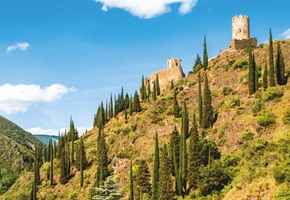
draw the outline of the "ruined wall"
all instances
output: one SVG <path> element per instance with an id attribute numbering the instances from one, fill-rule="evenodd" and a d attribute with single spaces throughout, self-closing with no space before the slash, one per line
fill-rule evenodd
<path id="1" fill-rule="evenodd" d="M 161 90 L 161 93 L 169 89 L 171 81 L 172 81 L 175 83 L 184 78 L 184 74 L 181 65 L 181 59 L 169 58 L 167 62 L 167 69 L 152 73 L 148 79 L 145 81 L 150 81 L 151 89 L 153 89 L 153 82 L 156 78 L 156 74 L 158 74 L 160 90 Z"/>
<path id="2" fill-rule="evenodd" d="M 239 50 L 245 49 L 250 46 L 255 47 L 257 46 L 257 39 L 255 38 L 251 38 L 249 39 L 244 39 L 240 40 L 234 39 L 230 42 L 230 49 Z"/>

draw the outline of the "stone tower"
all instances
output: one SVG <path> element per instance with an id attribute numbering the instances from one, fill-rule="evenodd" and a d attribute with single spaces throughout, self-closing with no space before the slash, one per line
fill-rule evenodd
<path id="1" fill-rule="evenodd" d="M 232 19 L 232 39 L 236 39 L 240 40 L 245 39 L 249 39 L 250 37 L 249 19 L 249 17 L 248 16 L 240 15 L 238 16 L 234 16 Z"/>
<path id="2" fill-rule="evenodd" d="M 240 15 L 238 16 L 234 16 L 232 19 L 232 41 L 230 42 L 230 46 L 229 46 L 231 50 L 241 50 L 246 48 L 250 46 L 255 47 L 257 46 L 257 39 L 255 38 L 250 38 L 250 24 L 249 17 L 244 15 Z"/>

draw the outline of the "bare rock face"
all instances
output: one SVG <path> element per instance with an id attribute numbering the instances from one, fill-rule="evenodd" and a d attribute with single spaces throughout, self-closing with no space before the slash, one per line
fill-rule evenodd
<path id="1" fill-rule="evenodd" d="M 149 80 L 151 88 L 153 88 L 153 82 L 155 81 L 156 77 L 157 73 L 158 74 L 159 84 L 161 92 L 162 93 L 168 89 L 169 89 L 171 81 L 172 81 L 175 83 L 179 81 L 184 78 L 184 74 L 181 65 L 181 60 L 179 59 L 173 58 L 169 58 L 167 62 L 167 69 L 160 71 L 152 73 L 148 79 L 146 79 L 147 83 L 146 83 L 147 85 Z"/>

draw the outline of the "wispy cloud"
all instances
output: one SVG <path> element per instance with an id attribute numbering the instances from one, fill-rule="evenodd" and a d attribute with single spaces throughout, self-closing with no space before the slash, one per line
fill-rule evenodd
<path id="1" fill-rule="evenodd" d="M 290 39 L 290 28 L 288 29 L 281 34 L 284 38 L 285 39 Z"/>
<path id="2" fill-rule="evenodd" d="M 18 49 L 24 51 L 31 46 L 30 45 L 30 44 L 26 42 L 19 42 L 17 43 L 16 43 L 12 45 L 8 46 L 7 51 L 8 52 L 10 52 Z"/>
<path id="3" fill-rule="evenodd" d="M 22 112 L 26 112 L 29 107 L 33 105 L 36 105 L 44 103 L 50 103 L 55 101 L 59 99 L 64 95 L 75 90 L 74 88 L 68 88 L 65 86 L 58 84 L 54 84 L 48 87 L 41 88 L 39 85 L 23 85 L 25 84 L 13 85 L 8 83 L 0 86 L 0 112 L 9 115 L 15 113 Z"/>
<path id="4" fill-rule="evenodd" d="M 179 3 L 181 4 L 179 8 L 179 13 L 183 15 L 189 13 L 196 4 L 198 0 L 132 0 L 95 0 L 96 2 L 104 4 L 103 5 L 101 10 L 106 12 L 111 8 L 117 8 L 122 9 L 132 14 L 133 15 L 138 17 L 147 19 L 155 17 L 171 11 L 170 5 L 175 3 Z"/>
<path id="5" fill-rule="evenodd" d="M 33 134 L 37 134 L 50 135 L 58 135 L 58 133 L 63 134 L 69 130 L 69 128 L 52 129 L 43 129 L 39 127 L 34 127 L 36 128 L 30 128 L 25 130 Z M 80 126 L 82 127 L 77 127 L 77 128 L 79 135 L 82 135 L 87 130 L 93 129 L 91 128 L 93 127 L 88 127 Z"/>

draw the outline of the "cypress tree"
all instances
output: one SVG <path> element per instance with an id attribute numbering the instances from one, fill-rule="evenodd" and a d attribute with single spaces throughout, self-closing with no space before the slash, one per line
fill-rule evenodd
<path id="1" fill-rule="evenodd" d="M 253 53 L 253 62 L 254 68 L 253 66 L 254 70 L 254 77 L 255 83 L 254 81 L 255 88 L 255 92 L 258 91 L 259 85 L 258 81 L 259 77 L 259 73 L 258 66 L 256 64 L 255 60 L 255 56 Z"/>
<path id="2" fill-rule="evenodd" d="M 141 199 L 142 194 L 147 194 L 151 195 L 151 191 L 150 178 L 149 169 L 147 164 L 145 160 L 140 160 L 139 163 L 136 173 L 135 178 L 135 184 L 136 188 L 135 193 L 135 199 Z"/>
<path id="3" fill-rule="evenodd" d="M 159 96 L 161 94 L 160 89 L 159 81 L 158 72 L 156 75 L 156 95 Z"/>
<path id="4" fill-rule="evenodd" d="M 208 58 L 207 49 L 206 40 L 206 36 L 204 36 L 204 41 L 203 56 L 203 66 L 204 70 L 207 70 L 208 64 Z"/>
<path id="5" fill-rule="evenodd" d="M 170 85 L 170 90 L 174 89 L 174 84 L 173 80 L 171 80 Z"/>
<path id="6" fill-rule="evenodd" d="M 159 153 L 158 136 L 156 132 L 155 141 L 155 148 L 154 161 L 153 165 L 154 165 L 153 171 L 152 184 L 152 200 L 158 200 L 158 192 L 159 176 L 159 166 L 160 168 L 159 159 Z"/>
<path id="7" fill-rule="evenodd" d="M 133 111 L 136 112 L 141 112 L 142 110 L 140 102 L 138 93 L 136 92 L 138 91 L 135 91 L 133 105 Z"/>
<path id="8" fill-rule="evenodd" d="M 287 81 L 286 82 L 285 73 L 285 65 L 283 56 L 280 44 L 280 43 L 279 41 L 277 45 L 277 49 L 276 66 L 276 76 L 277 84 L 280 85 L 285 85 Z"/>
<path id="9" fill-rule="evenodd" d="M 144 76 L 142 75 L 141 91 L 141 97 L 142 101 L 146 100 L 147 98 L 146 89 L 144 81 Z"/>
<path id="10" fill-rule="evenodd" d="M 39 167 L 40 169 L 39 160 L 39 151 L 37 146 L 36 145 L 35 152 L 34 167 L 34 176 L 35 186 L 37 187 L 39 185 L 40 181 L 40 172 Z"/>
<path id="11" fill-rule="evenodd" d="M 263 87 L 265 91 L 268 87 L 268 71 L 267 67 L 268 68 L 266 63 L 264 70 L 263 77 Z"/>
<path id="12" fill-rule="evenodd" d="M 201 58 L 200 58 L 199 54 L 197 54 L 195 62 L 193 68 L 193 72 L 195 73 L 199 71 L 202 66 Z"/>
<path id="13" fill-rule="evenodd" d="M 50 137 L 50 141 L 49 141 L 51 145 L 50 154 L 50 185 L 52 188 L 53 184 L 53 168 L 54 170 L 53 161 L 54 158 L 53 155 L 54 157 L 52 144 L 52 139 Z"/>
<path id="14" fill-rule="evenodd" d="M 79 146 L 80 159 L 79 164 L 80 162 L 80 187 L 83 187 L 83 172 L 84 162 L 83 164 L 84 156 L 84 149 L 83 140 L 81 136 L 80 141 L 80 146 L 79 144 L 80 148 Z"/>
<path id="15" fill-rule="evenodd" d="M 270 28 L 269 37 L 269 79 L 270 87 L 274 87 L 275 85 L 275 78 L 274 63 L 274 59 L 273 46 L 272 33 Z"/>
<path id="16" fill-rule="evenodd" d="M 203 113 L 203 105 L 202 98 L 201 83 L 201 76 L 199 71 L 198 78 L 198 109 L 199 119 L 199 123 L 200 127 L 202 125 Z"/>
<path id="17" fill-rule="evenodd" d="M 156 93 L 157 92 L 156 89 L 156 81 L 153 81 L 153 90 L 152 97 L 153 101 L 156 101 L 157 96 Z"/>
<path id="18" fill-rule="evenodd" d="M 179 172 L 180 172 L 179 177 L 180 180 L 182 185 L 182 188 L 181 193 L 183 197 L 186 190 L 187 178 L 187 153 L 186 140 L 189 134 L 188 133 L 188 116 L 186 104 L 184 101 L 184 107 L 182 115 L 181 136 L 180 134 L 180 144 L 179 165 L 180 163 Z"/>
<path id="19" fill-rule="evenodd" d="M 254 57 L 252 52 L 250 49 L 249 56 L 249 71 L 248 75 L 249 79 L 248 77 L 249 94 L 250 95 L 254 94 L 255 92 L 256 87 L 255 86 L 255 70 Z"/>
<path id="20" fill-rule="evenodd" d="M 60 161 L 60 182 L 61 184 L 65 184 L 67 181 L 68 176 L 67 161 L 66 150 L 65 145 L 66 141 L 65 140 L 65 136 L 61 136 L 61 138 L 59 140 L 59 145 Z"/>
<path id="21" fill-rule="evenodd" d="M 128 117 L 127 116 L 127 109 L 125 109 L 124 112 L 124 118 L 127 122 Z"/>
<path id="22" fill-rule="evenodd" d="M 132 97 L 131 96 L 129 103 L 129 113 L 131 117 L 133 113 L 132 103 L 133 105 L 132 101 Z"/>
<path id="23" fill-rule="evenodd" d="M 39 167 L 42 166 L 43 162 L 43 147 L 42 149 L 43 145 L 42 147 L 42 142 L 40 142 L 38 150 L 38 163 Z"/>
<path id="24" fill-rule="evenodd" d="M 147 92 L 147 96 L 148 102 L 150 100 L 151 92 L 151 88 L 150 81 L 148 81 Z"/>
<path id="25" fill-rule="evenodd" d="M 201 150 L 200 144 L 197 127 L 195 115 L 195 113 L 194 112 L 193 119 L 193 125 L 190 132 L 189 152 L 188 153 L 188 179 L 190 184 L 190 188 L 197 189 L 197 185 L 199 181 L 200 177 L 199 166 L 203 165 L 202 164 L 200 152 Z"/>
<path id="26" fill-rule="evenodd" d="M 159 188 L 158 194 L 159 200 L 168 200 L 173 199 L 173 194 L 174 196 L 173 189 L 173 184 L 171 176 L 170 162 L 166 145 L 164 145 L 164 146 L 161 150 L 160 159 L 160 163 Z"/>
<path id="27" fill-rule="evenodd" d="M 106 143 L 104 134 L 101 129 L 99 129 L 97 145 L 97 156 L 98 160 L 97 175 L 97 181 L 96 183 L 97 187 L 98 187 L 104 183 L 102 182 L 106 180 L 105 179 L 109 174 L 108 166 L 109 162 L 108 155 L 108 149 Z"/>
<path id="28" fill-rule="evenodd" d="M 176 91 L 174 89 L 174 95 L 173 110 L 173 114 L 175 118 L 181 117 L 180 116 L 180 110 L 177 99 L 176 95 Z"/>
<path id="29" fill-rule="evenodd" d="M 110 97 L 109 110 L 109 117 L 110 119 L 113 118 L 113 102 L 112 93 Z"/>
<path id="30" fill-rule="evenodd" d="M 54 156 L 52 157 L 56 158 L 57 156 L 57 144 L 55 140 L 54 141 L 53 150 Z"/>
<path id="31" fill-rule="evenodd" d="M 171 132 L 169 146 L 170 144 L 170 150 L 169 155 L 170 153 L 171 166 L 171 172 L 173 176 L 175 176 L 175 172 L 174 163 L 176 163 L 176 167 L 179 168 L 179 161 L 180 147 L 180 143 L 179 132 L 178 132 L 176 127 L 173 128 L 175 129 Z M 173 159 L 175 158 L 176 160 Z"/>
<path id="32" fill-rule="evenodd" d="M 132 164 L 132 160 L 130 160 L 130 171 L 129 186 L 129 200 L 134 200 L 134 192 L 133 185 L 134 187 L 133 177 Z"/>
<path id="33" fill-rule="evenodd" d="M 47 154 L 48 147 L 45 147 L 44 149 L 44 153 L 43 158 L 44 156 L 44 162 L 48 162 L 48 152 Z"/>
<path id="34" fill-rule="evenodd" d="M 208 128 L 212 126 L 214 121 L 213 118 L 213 109 L 212 104 L 211 93 L 209 87 L 208 81 L 207 74 L 205 74 L 205 83 L 204 87 L 203 104 L 203 128 Z"/>

